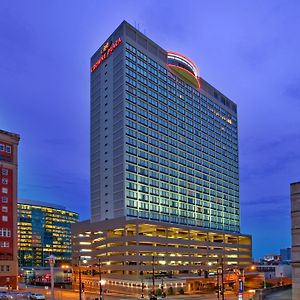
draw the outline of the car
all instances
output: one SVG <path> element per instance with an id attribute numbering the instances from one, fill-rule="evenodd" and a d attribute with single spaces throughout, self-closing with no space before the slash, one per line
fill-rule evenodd
<path id="1" fill-rule="evenodd" d="M 2 292 L 0 292 L 0 299 L 3 300 L 13 299 L 13 296 L 12 296 L 6 292 L 4 291 Z"/>
<path id="2" fill-rule="evenodd" d="M 45 300 L 46 299 L 44 295 L 39 293 L 32 293 L 30 297 L 30 299 L 34 299 Z"/>
<path id="3" fill-rule="evenodd" d="M 157 300 L 157 299 L 156 295 L 152 294 L 149 296 L 149 300 Z"/>

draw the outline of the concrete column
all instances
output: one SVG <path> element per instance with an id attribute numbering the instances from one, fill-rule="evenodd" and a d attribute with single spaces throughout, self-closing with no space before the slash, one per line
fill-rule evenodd
<path id="1" fill-rule="evenodd" d="M 292 285 L 293 283 L 292 292 L 292 300 L 296 300 L 300 299 L 300 182 L 296 183 L 291 183 L 291 216 L 292 250 Z"/>

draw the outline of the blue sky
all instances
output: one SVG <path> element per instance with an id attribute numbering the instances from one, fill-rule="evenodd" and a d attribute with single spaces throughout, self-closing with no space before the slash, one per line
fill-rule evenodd
<path id="1" fill-rule="evenodd" d="M 78 1 L 74 0 L 32 1 L 3 1 L 0 6 L 0 128 L 19 133 L 21 137 L 19 157 L 19 197 L 50 202 L 64 205 L 69 209 L 79 212 L 83 220 L 89 216 L 89 58 L 108 36 L 124 19 L 133 24 L 138 24 L 141 31 L 167 50 L 179 51 L 194 60 L 200 71 L 200 75 L 238 104 L 242 232 L 252 234 L 254 255 L 258 257 L 268 253 L 278 253 L 279 249 L 290 246 L 290 214 L 289 183 L 300 180 L 299 166 L 300 162 L 300 120 L 299 116 L 300 102 L 300 40 L 298 30 L 300 26 L 300 3 L 296 1 L 156 1 Z"/>

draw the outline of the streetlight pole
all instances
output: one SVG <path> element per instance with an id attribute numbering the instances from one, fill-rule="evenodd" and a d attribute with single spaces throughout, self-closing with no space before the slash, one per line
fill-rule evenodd
<path id="1" fill-rule="evenodd" d="M 220 280 L 219 275 L 220 271 L 219 273 L 220 268 L 218 266 L 217 268 L 217 297 L 219 300 L 220 296 Z"/>
<path id="2" fill-rule="evenodd" d="M 155 272 L 154 267 L 154 254 L 152 257 L 152 293 L 154 296 L 155 292 L 155 281 L 154 270 Z"/>
<path id="3" fill-rule="evenodd" d="M 224 264 L 223 257 L 221 257 L 221 290 L 222 300 L 224 300 Z"/>
<path id="4" fill-rule="evenodd" d="M 79 299 L 82 300 L 82 295 L 81 291 L 82 293 L 81 287 L 82 283 L 81 282 L 81 273 L 80 264 L 81 260 L 79 256 L 78 266 L 79 284 Z"/>
<path id="5" fill-rule="evenodd" d="M 99 287 L 100 291 L 99 289 L 100 296 L 100 300 L 101 300 L 103 299 L 102 294 L 102 276 L 101 263 L 101 259 L 99 258 L 98 264 L 99 280 Z"/>
<path id="6" fill-rule="evenodd" d="M 81 276 L 81 258 L 79 255 L 78 263 L 78 267 L 79 283 L 79 299 L 82 300 L 82 294 L 83 288 L 82 288 L 83 286 Z M 85 263 L 88 261 L 84 259 L 83 262 L 84 263 Z"/>
<path id="7" fill-rule="evenodd" d="M 55 257 L 52 255 L 51 255 L 45 259 L 48 259 L 50 265 L 51 281 L 51 298 L 52 300 L 56 299 L 54 297 L 54 271 Z"/>

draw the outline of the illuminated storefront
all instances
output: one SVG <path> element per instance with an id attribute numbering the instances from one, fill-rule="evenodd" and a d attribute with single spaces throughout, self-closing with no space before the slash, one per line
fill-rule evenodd
<path id="1" fill-rule="evenodd" d="M 61 263 L 68 263 L 71 259 L 71 224 L 72 224 L 78 221 L 78 214 L 67 210 L 62 206 L 55 205 L 50 203 L 36 202 L 28 200 L 19 200 L 18 207 L 18 238 L 19 260 L 19 267 L 26 267 L 49 266 L 48 261 L 45 259 L 52 254 L 56 257 L 56 263 L 59 267 Z"/>

